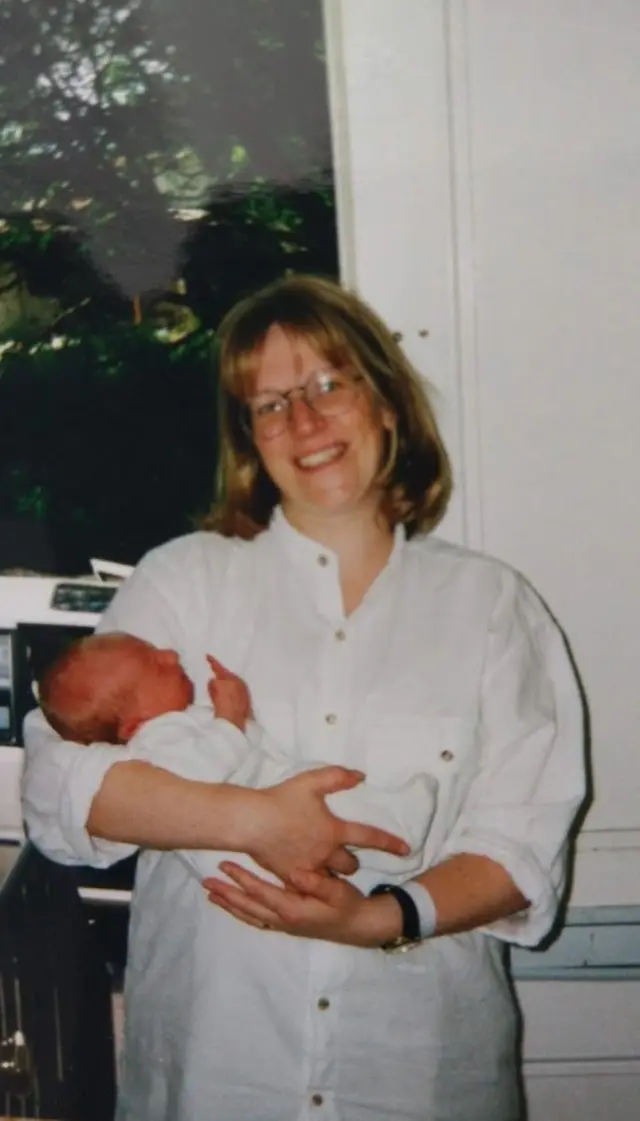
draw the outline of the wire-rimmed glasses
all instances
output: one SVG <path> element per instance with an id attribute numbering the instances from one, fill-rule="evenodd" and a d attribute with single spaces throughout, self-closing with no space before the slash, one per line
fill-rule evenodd
<path id="1" fill-rule="evenodd" d="M 353 405 L 359 389 L 359 384 L 363 379 L 362 375 L 330 369 L 315 370 L 304 383 L 282 393 L 270 390 L 266 390 L 253 396 L 246 401 L 243 413 L 243 424 L 249 435 L 268 440 L 281 435 L 288 427 L 293 399 L 299 397 L 320 416 L 331 418 L 347 412 Z"/>

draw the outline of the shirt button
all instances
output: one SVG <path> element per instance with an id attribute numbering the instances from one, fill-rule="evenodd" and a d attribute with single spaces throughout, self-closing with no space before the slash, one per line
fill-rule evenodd
<path id="1" fill-rule="evenodd" d="M 337 721 L 337 715 L 333 713 L 328 713 L 330 714 L 325 715 L 325 722 L 330 725 L 335 725 Z"/>
<path id="2" fill-rule="evenodd" d="M 330 1006 L 330 1002 L 328 998 L 322 997 L 317 1001 L 317 1006 L 319 1010 L 327 1010 Z"/>
<path id="3" fill-rule="evenodd" d="M 445 762 L 449 762 L 453 760 L 454 756 L 452 751 L 445 749 L 440 754 L 440 759 Z"/>
<path id="4" fill-rule="evenodd" d="M 317 562 L 320 566 L 324 567 L 328 565 L 329 561 L 328 557 L 324 554 L 320 554 L 317 559 Z"/>
<path id="5" fill-rule="evenodd" d="M 336 640 L 340 641 L 344 641 L 346 638 L 346 634 L 344 630 L 340 629 L 335 632 L 335 636 Z"/>
<path id="6" fill-rule="evenodd" d="M 324 1100 L 322 1095 L 318 1093 L 314 1093 L 311 1098 L 311 1101 L 314 1106 L 321 1106 Z"/>

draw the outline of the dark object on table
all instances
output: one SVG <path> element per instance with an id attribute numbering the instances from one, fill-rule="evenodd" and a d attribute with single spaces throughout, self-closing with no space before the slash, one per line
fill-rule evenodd
<path id="1" fill-rule="evenodd" d="M 7 842 L 0 842 L 6 872 L 0 878 L 0 1111 L 9 1116 L 63 1118 L 67 1121 L 113 1121 L 116 1083 L 110 976 L 69 869 L 51 863 L 27 843 L 14 861 Z"/>

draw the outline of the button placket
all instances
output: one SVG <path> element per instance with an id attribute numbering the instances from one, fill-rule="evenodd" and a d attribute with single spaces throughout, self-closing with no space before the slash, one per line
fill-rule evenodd
<path id="1" fill-rule="evenodd" d="M 327 619 L 327 629 L 324 640 L 322 656 L 321 687 L 319 693 L 319 716 L 324 728 L 323 739 L 333 758 L 333 750 L 337 748 L 345 732 L 348 722 L 350 648 L 346 641 L 347 631 L 340 617 L 334 614 L 332 619 Z"/>
<path id="2" fill-rule="evenodd" d="M 315 591 L 316 605 L 323 619 L 332 619 L 339 620 L 342 614 L 342 595 L 339 580 L 337 565 L 333 556 L 325 553 L 318 553 L 315 559 L 315 563 L 319 571 L 314 572 L 312 581 Z"/>
<path id="3" fill-rule="evenodd" d="M 306 1084 L 309 1102 L 314 1093 L 322 1095 L 324 1110 L 314 1109 L 314 1115 L 327 1116 L 336 1121 L 333 1096 L 335 1091 L 336 1063 L 339 1048 L 336 1033 L 338 1026 L 338 1010 L 340 1002 L 339 987 L 349 974 L 351 968 L 349 957 L 344 948 L 335 944 L 317 942 L 312 946 L 308 1014 L 310 1059 Z"/>

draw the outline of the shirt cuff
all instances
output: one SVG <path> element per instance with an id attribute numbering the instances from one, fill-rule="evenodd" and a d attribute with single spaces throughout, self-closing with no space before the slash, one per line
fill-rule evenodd
<path id="1" fill-rule="evenodd" d="M 474 832 L 473 836 L 464 834 L 455 838 L 455 848 L 447 848 L 443 858 L 465 853 L 487 857 L 502 867 L 509 875 L 520 892 L 529 902 L 529 907 L 485 926 L 480 929 L 500 940 L 530 948 L 538 945 L 552 927 L 560 902 L 560 890 L 554 885 L 554 880 L 563 883 L 563 875 L 552 876 L 542 868 L 532 851 L 525 846 L 519 846 L 498 835 Z M 558 874 L 563 866 L 558 864 Z"/>
<path id="2" fill-rule="evenodd" d="M 128 749 L 105 745 L 95 744 L 79 751 L 68 776 L 68 781 L 62 793 L 60 805 L 60 827 L 63 838 L 80 861 L 98 868 L 107 867 L 137 852 L 137 846 L 90 836 L 85 827 L 94 797 L 102 785 L 107 772 L 115 763 L 130 760 Z"/>

